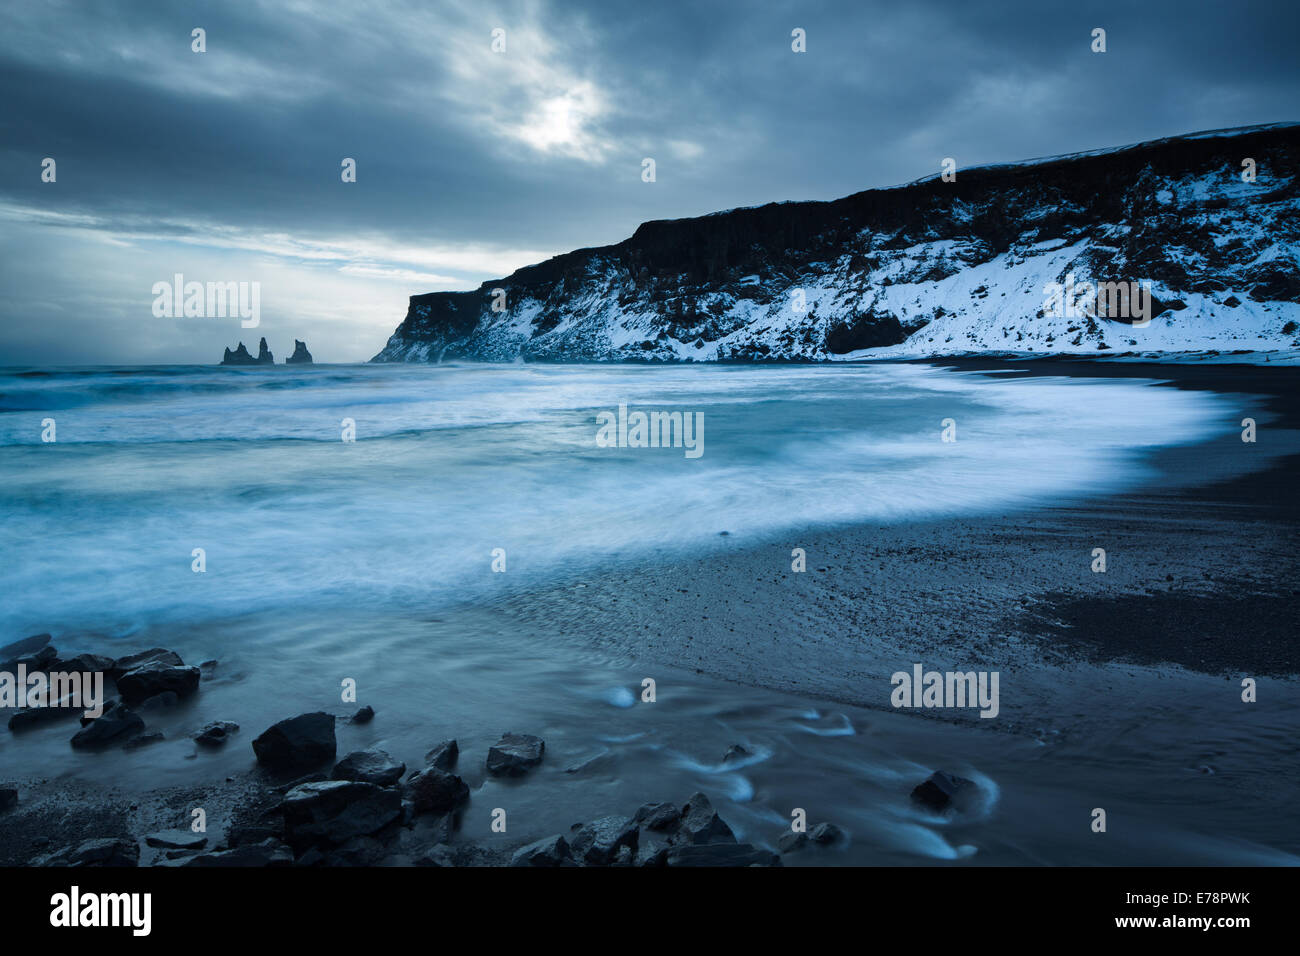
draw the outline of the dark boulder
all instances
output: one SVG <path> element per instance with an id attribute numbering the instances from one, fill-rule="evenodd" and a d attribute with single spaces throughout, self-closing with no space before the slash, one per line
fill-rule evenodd
<path id="1" fill-rule="evenodd" d="M 208 747 L 218 747 L 224 745 L 231 734 L 239 731 L 239 725 L 229 721 L 214 721 L 207 724 L 201 731 L 193 736 L 197 745 Z"/>
<path id="2" fill-rule="evenodd" d="M 44 633 L 25 638 L 0 647 L 0 660 L 9 661 L 32 654 L 40 650 L 50 642 L 52 638 L 50 634 Z"/>
<path id="3" fill-rule="evenodd" d="M 535 736 L 522 734 L 506 733 L 489 751 L 486 764 L 487 772 L 495 776 L 521 776 L 541 763 L 545 748 L 544 740 Z"/>
<path id="4" fill-rule="evenodd" d="M 72 737 L 71 744 L 74 749 L 98 749 L 114 743 L 122 743 L 143 731 L 145 725 L 143 719 L 137 714 L 124 706 L 119 705 L 105 711 L 103 715 L 87 724 Z"/>
<path id="5" fill-rule="evenodd" d="M 404 764 L 396 761 L 384 751 L 375 749 L 350 753 L 340 760 L 332 770 L 331 777 L 336 780 L 345 780 L 375 784 L 381 786 L 392 786 L 400 780 L 406 769 Z"/>
<path id="6" fill-rule="evenodd" d="M 173 850 L 198 850 L 206 846 L 208 838 L 205 834 L 184 830 L 175 829 L 171 830 L 160 831 L 146 835 L 145 841 L 148 846 L 155 848 Z"/>
<path id="7" fill-rule="evenodd" d="M 698 792 L 691 796 L 683 808 L 681 827 L 678 833 L 678 842 L 699 845 L 718 843 L 736 843 L 735 836 L 728 824 L 718 815 L 705 795 Z"/>
<path id="8" fill-rule="evenodd" d="M 273 839 L 267 839 L 259 843 L 243 845 L 227 850 L 186 857 L 178 861 L 178 865 L 189 867 L 221 867 L 258 868 L 270 866 L 290 866 L 295 859 L 289 847 Z"/>
<path id="9" fill-rule="evenodd" d="M 926 780 L 911 791 L 911 798 L 932 810 L 941 812 L 951 809 L 961 809 L 977 788 L 973 781 L 941 771 L 936 771 Z"/>
<path id="10" fill-rule="evenodd" d="M 513 854 L 510 865 L 514 867 L 559 867 L 571 861 L 571 854 L 569 846 L 563 836 L 555 835 L 535 842 L 520 849 Z"/>
<path id="11" fill-rule="evenodd" d="M 58 660 L 51 669 L 66 672 L 93 673 L 100 673 L 109 674 L 112 670 L 115 662 L 113 658 L 104 655 L 90 654 L 80 654 L 69 658 Z"/>
<path id="12" fill-rule="evenodd" d="M 0 786 L 0 812 L 6 811 L 17 805 L 18 801 L 18 791 L 16 787 L 10 786 Z"/>
<path id="13" fill-rule="evenodd" d="M 123 749 L 129 751 L 135 750 L 156 743 L 162 742 L 165 738 L 162 732 L 154 732 L 142 733 L 130 739 L 123 745 Z"/>
<path id="14" fill-rule="evenodd" d="M 333 780 L 316 783 L 303 784 L 286 794 L 282 807 L 284 815 L 286 841 L 299 850 L 312 845 L 340 845 L 354 837 L 372 834 L 398 820 L 402 813 L 401 796 L 397 790 L 354 781 Z"/>
<path id="15" fill-rule="evenodd" d="M 283 771 L 309 768 L 334 759 L 336 754 L 335 717 L 322 711 L 298 715 L 276 723 L 253 741 L 252 745 L 259 763 L 275 771 Z"/>
<path id="16" fill-rule="evenodd" d="M 455 739 L 439 742 L 425 754 L 426 765 L 445 771 L 451 770 L 457 764 L 459 752 L 458 745 Z"/>
<path id="17" fill-rule="evenodd" d="M 372 721 L 375 715 L 373 707 L 366 705 L 358 709 L 348 721 L 353 724 L 366 724 Z"/>
<path id="18" fill-rule="evenodd" d="M 447 813 L 453 811 L 469 800 L 469 789 L 461 777 L 434 767 L 429 767 L 412 775 L 406 786 L 406 795 L 411 800 L 414 813 Z"/>
<path id="19" fill-rule="evenodd" d="M 648 829 L 656 831 L 668 831 L 675 830 L 681 823 L 681 811 L 673 804 L 669 803 L 645 804 L 635 814 L 635 821 Z"/>
<path id="20" fill-rule="evenodd" d="M 612 864 L 618 856 L 620 849 L 626 847 L 635 853 L 638 845 L 639 830 L 636 822 L 620 816 L 607 816 L 578 827 L 569 842 L 572 855 L 584 864 L 600 866 Z"/>
<path id="21" fill-rule="evenodd" d="M 169 692 L 183 698 L 195 692 L 199 687 L 200 673 L 198 667 L 173 665 L 158 661 L 152 661 L 133 668 L 117 678 L 117 687 L 126 703 L 138 702 Z"/>
<path id="22" fill-rule="evenodd" d="M 157 662 L 176 667 L 183 666 L 183 659 L 173 651 L 161 648 L 154 648 L 148 650 L 116 659 L 109 669 L 109 675 L 115 679 L 125 673 L 146 663 Z"/>

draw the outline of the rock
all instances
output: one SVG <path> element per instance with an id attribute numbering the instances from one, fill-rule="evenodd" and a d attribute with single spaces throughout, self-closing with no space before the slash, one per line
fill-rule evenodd
<path id="1" fill-rule="evenodd" d="M 636 813 L 634 820 L 648 829 L 656 831 L 668 831 L 676 829 L 680 825 L 682 813 L 675 805 L 670 803 L 644 804 Z"/>
<path id="2" fill-rule="evenodd" d="M 12 808 L 18 804 L 18 791 L 16 787 L 10 786 L 0 786 L 0 812 L 6 811 Z"/>
<path id="3" fill-rule="evenodd" d="M 53 669 L 71 673 L 75 672 L 84 673 L 111 673 L 115 662 L 113 658 L 104 655 L 90 654 L 79 654 L 67 659 L 60 659 Z"/>
<path id="4" fill-rule="evenodd" d="M 122 701 L 118 698 L 112 698 L 104 703 L 101 709 L 101 717 L 108 714 L 116 708 L 121 706 Z M 79 722 L 84 727 L 92 723 L 99 718 L 86 716 L 83 711 Z"/>
<path id="5" fill-rule="evenodd" d="M 46 646 L 32 654 L 18 658 L 9 665 L 6 665 L 5 670 L 16 670 L 18 666 L 23 666 L 30 672 L 48 670 L 52 664 L 58 660 L 58 650 L 52 646 Z"/>
<path id="6" fill-rule="evenodd" d="M 163 733 L 155 731 L 138 735 L 129 740 L 123 745 L 123 749 L 129 751 L 135 750 L 152 744 L 161 742 L 165 739 Z"/>
<path id="7" fill-rule="evenodd" d="M 435 767 L 429 767 L 412 775 L 406 786 L 407 795 L 411 800 L 413 813 L 450 813 L 469 800 L 469 788 L 460 777 Z"/>
<path id="8" fill-rule="evenodd" d="M 313 364 L 313 359 L 304 342 L 296 339 L 293 355 L 285 359 L 285 364 Z"/>
<path id="9" fill-rule="evenodd" d="M 331 849 L 326 853 L 325 866 L 366 867 L 378 865 L 388 853 L 383 842 L 370 836 L 360 836 L 350 839 L 340 846 Z"/>
<path id="10" fill-rule="evenodd" d="M 736 839 L 730 827 L 721 818 L 713 808 L 705 795 L 698 792 L 691 796 L 683 808 L 681 828 L 678 834 L 679 842 L 697 845 L 704 845 L 716 843 L 735 843 Z"/>
<path id="11" fill-rule="evenodd" d="M 454 739 L 439 742 L 425 754 L 426 765 L 445 771 L 451 770 L 457 764 L 459 751 L 457 741 Z"/>
<path id="12" fill-rule="evenodd" d="M 1234 295 L 1231 295 L 1225 299 L 1223 304 L 1230 308 L 1238 308 L 1241 304 L 1241 300 Z"/>
<path id="13" fill-rule="evenodd" d="M 209 680 L 214 676 L 219 666 L 219 662 L 213 658 L 199 663 L 199 666 L 202 680 Z"/>
<path id="14" fill-rule="evenodd" d="M 242 867 L 290 866 L 294 860 L 292 851 L 285 845 L 273 839 L 268 839 L 258 843 L 239 846 L 228 850 L 187 857 L 179 861 L 179 865 L 190 867 Z"/>
<path id="15" fill-rule="evenodd" d="M 636 822 L 620 816 L 608 816 L 580 826 L 570 840 L 570 847 L 573 857 L 586 864 L 599 866 L 611 864 L 616 859 L 621 848 L 628 848 L 634 853 L 638 847 L 639 830 Z"/>
<path id="16" fill-rule="evenodd" d="M 114 661 L 110 668 L 110 676 L 116 679 L 128 671 L 147 663 L 156 662 L 178 667 L 183 665 L 183 661 L 180 656 L 173 651 L 161 648 L 154 648 L 139 653 L 125 656 Z"/>
<path id="17" fill-rule="evenodd" d="M 778 850 L 782 853 L 788 853 L 806 849 L 809 844 L 809 835 L 805 832 L 798 832 L 788 831 L 782 835 L 778 842 Z"/>
<path id="18" fill-rule="evenodd" d="M 373 720 L 375 713 L 373 707 L 367 705 L 360 708 L 350 719 L 350 723 L 357 724 L 366 724 Z"/>
<path id="19" fill-rule="evenodd" d="M 822 846 L 838 844 L 847 840 L 847 834 L 843 829 L 834 824 L 825 822 L 816 825 L 808 833 L 809 839 L 815 844 Z"/>
<path id="20" fill-rule="evenodd" d="M 942 771 L 936 771 L 925 781 L 911 791 L 911 798 L 935 811 L 941 812 L 950 809 L 960 809 L 970 795 L 977 789 L 974 782 Z"/>
<path id="21" fill-rule="evenodd" d="M 174 850 L 194 850 L 201 849 L 206 846 L 208 839 L 206 835 L 185 830 L 175 829 L 160 831 L 146 835 L 145 840 L 147 845 L 154 848 Z"/>
<path id="22" fill-rule="evenodd" d="M 750 751 L 743 746 L 738 744 L 730 746 L 725 754 L 722 761 L 724 764 L 740 760 L 753 755 Z"/>
<path id="23" fill-rule="evenodd" d="M 88 724 L 75 734 L 71 740 L 72 747 L 76 749 L 94 749 L 106 746 L 115 742 L 125 742 L 126 738 L 139 734 L 144 728 L 144 721 L 139 715 L 124 706 L 116 706 Z"/>
<path id="24" fill-rule="evenodd" d="M 228 830 L 225 841 L 228 848 L 232 848 L 260 843 L 270 839 L 277 842 L 282 840 L 284 832 L 282 818 L 277 826 L 271 823 L 261 824 L 250 824 L 233 826 Z"/>
<path id="25" fill-rule="evenodd" d="M 239 725 L 229 721 L 214 721 L 209 723 L 198 733 L 193 738 L 198 745 L 208 747 L 217 747 L 225 744 L 229 736 L 239 730 Z"/>
<path id="26" fill-rule="evenodd" d="M 50 642 L 52 638 L 50 634 L 46 633 L 32 636 L 0 647 L 0 660 L 9 661 L 37 652 Z"/>
<path id="27" fill-rule="evenodd" d="M 98 866 L 109 867 L 136 867 L 139 861 L 140 849 L 136 840 L 121 838 L 90 839 L 76 845 L 70 846 L 33 862 L 35 866 L 80 867 Z"/>
<path id="28" fill-rule="evenodd" d="M 510 864 L 513 867 L 559 867 L 571 860 L 570 848 L 562 835 L 555 835 L 535 842 L 520 849 L 513 854 Z"/>
<path id="29" fill-rule="evenodd" d="M 487 772 L 495 776 L 521 776 L 541 763 L 545 747 L 544 741 L 540 738 L 529 735 L 506 733 L 489 751 L 486 764 Z"/>
<path id="30" fill-rule="evenodd" d="M 261 337 L 259 344 L 259 353 L 256 360 L 256 364 L 261 364 L 274 365 L 274 357 L 268 347 L 265 337 Z"/>
<path id="31" fill-rule="evenodd" d="M 383 750 L 356 751 L 347 755 L 334 766 L 331 777 L 337 780 L 348 780 L 375 784 L 381 786 L 390 786 L 396 784 L 406 771 L 405 765 L 396 761 Z"/>
<path id="32" fill-rule="evenodd" d="M 336 754 L 335 717 L 322 711 L 298 715 L 276 723 L 253 741 L 252 745 L 259 762 L 270 769 L 278 771 L 308 768 L 334 759 Z"/>
<path id="33" fill-rule="evenodd" d="M 665 862 L 668 867 L 737 867 L 760 866 L 782 866 L 780 859 L 775 853 L 757 848 L 749 844 L 732 843 L 674 846 L 668 850 Z"/>
<path id="34" fill-rule="evenodd" d="M 12 733 L 20 733 L 37 726 L 61 719 L 68 718 L 85 713 L 81 707 L 48 706 L 46 707 L 34 707 L 16 712 L 8 719 L 8 727 Z"/>
<path id="35" fill-rule="evenodd" d="M 138 702 L 170 691 L 182 698 L 194 693 L 198 688 L 201 673 L 197 667 L 170 664 L 160 661 L 151 661 L 132 668 L 117 678 L 117 687 L 126 703 Z"/>
<path id="36" fill-rule="evenodd" d="M 240 340 L 236 350 L 232 351 L 229 347 L 225 348 L 221 365 L 225 366 L 238 365 L 256 365 L 257 361 L 248 352 L 244 344 Z"/>
<path id="37" fill-rule="evenodd" d="M 299 850 L 312 845 L 339 845 L 354 837 L 372 834 L 397 820 L 401 814 L 401 797 L 397 790 L 354 781 L 333 780 L 315 783 L 304 784 L 291 790 L 284 798 L 283 808 L 286 841 Z"/>

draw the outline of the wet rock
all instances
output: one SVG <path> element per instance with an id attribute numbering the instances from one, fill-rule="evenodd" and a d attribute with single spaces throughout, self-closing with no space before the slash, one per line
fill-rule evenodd
<path id="1" fill-rule="evenodd" d="M 459 752 L 458 745 L 455 739 L 439 742 L 425 754 L 426 765 L 445 771 L 451 770 L 457 764 Z"/>
<path id="2" fill-rule="evenodd" d="M 199 687 L 200 673 L 198 667 L 168 664 L 161 661 L 152 661 L 133 668 L 117 678 L 117 688 L 126 702 L 131 703 L 144 700 L 169 692 L 183 698 L 195 692 Z"/>
<path id="3" fill-rule="evenodd" d="M 636 822 L 620 816 L 607 816 L 578 827 L 569 842 L 572 855 L 584 864 L 599 866 L 608 865 L 614 862 L 621 848 L 628 848 L 634 853 L 638 845 L 639 830 Z"/>
<path id="4" fill-rule="evenodd" d="M 259 343 L 259 353 L 256 360 L 256 364 L 261 364 L 274 365 L 274 358 L 269 348 L 265 337 L 261 337 Z"/>
<path id="5" fill-rule="evenodd" d="M 14 807 L 18 804 L 18 791 L 16 787 L 10 786 L 0 786 L 0 812 L 6 811 Z"/>
<path id="6" fill-rule="evenodd" d="M 808 833 L 809 839 L 815 844 L 822 846 L 835 845 L 847 841 L 847 834 L 843 829 L 832 823 L 825 822 L 816 825 Z"/>
<path id="7" fill-rule="evenodd" d="M 12 661 L 39 651 L 53 639 L 49 633 L 42 633 L 0 647 L 0 660 L 7 661 Z"/>
<path id="8" fill-rule="evenodd" d="M 137 735 L 126 742 L 123 746 L 123 750 L 132 751 L 153 744 L 161 742 L 165 739 L 163 733 L 154 731 Z"/>
<path id="9" fill-rule="evenodd" d="M 644 804 L 636 813 L 634 820 L 648 829 L 656 831 L 668 831 L 675 830 L 681 823 L 681 812 L 674 804 L 668 803 Z"/>
<path id="10" fill-rule="evenodd" d="M 733 842 L 702 845 L 681 845 L 670 848 L 667 852 L 665 863 L 668 867 L 719 867 L 782 866 L 780 859 L 775 853 L 757 848 L 749 844 L 738 844 Z"/>
<path id="11" fill-rule="evenodd" d="M 253 741 L 252 745 L 259 763 L 273 770 L 280 771 L 306 768 L 333 760 L 336 754 L 335 717 L 322 711 L 298 715 L 276 723 Z"/>
<path id="12" fill-rule="evenodd" d="M 555 835 L 535 842 L 520 849 L 513 854 L 510 863 L 511 867 L 559 867 L 571 860 L 571 852 L 568 844 L 562 835 Z"/>
<path id="13" fill-rule="evenodd" d="M 8 719 L 8 727 L 12 733 L 21 733 L 34 727 L 39 726 L 62 719 L 84 714 L 83 707 L 49 706 L 47 707 L 34 707 L 16 712 Z"/>
<path id="14" fill-rule="evenodd" d="M 977 789 L 973 781 L 942 771 L 936 771 L 925 781 L 911 791 L 911 798 L 932 810 L 940 812 L 952 809 L 960 809 Z"/>
<path id="15" fill-rule="evenodd" d="M 198 746 L 211 747 L 223 746 L 231 735 L 239 730 L 239 725 L 229 721 L 214 721 L 209 723 L 199 732 L 193 738 Z"/>
<path id="16" fill-rule="evenodd" d="M 506 733 L 489 751 L 486 764 L 487 772 L 495 776 L 521 776 L 541 763 L 545 747 L 544 740 L 535 736 L 522 734 Z"/>
<path id="17" fill-rule="evenodd" d="M 730 746 L 724 755 L 723 760 L 723 764 L 742 760 L 753 755 L 751 752 L 743 746 L 738 744 Z"/>
<path id="18" fill-rule="evenodd" d="M 58 658 L 58 650 L 52 646 L 46 646 L 31 654 L 20 657 L 5 665 L 4 669 L 8 671 L 16 670 L 20 666 L 25 667 L 28 672 L 49 670 Z"/>
<path id="19" fill-rule="evenodd" d="M 171 666 L 183 666 L 183 661 L 180 656 L 173 651 L 161 648 L 154 648 L 148 650 L 116 659 L 111 666 L 109 675 L 116 679 L 128 671 L 147 663 L 154 662 L 162 663 Z"/>
<path id="20" fill-rule="evenodd" d="M 268 839 L 258 843 L 238 846 L 228 850 L 191 856 L 179 861 L 179 865 L 187 867 L 235 867 L 246 868 L 276 866 L 290 866 L 294 860 L 293 854 L 288 846 L 273 839 Z"/>
<path id="21" fill-rule="evenodd" d="M 405 765 L 396 761 L 384 751 L 375 749 L 354 752 L 347 755 L 334 766 L 330 777 L 336 780 L 347 780 L 375 784 L 381 786 L 390 786 L 396 784 L 406 771 Z"/>
<path id="22" fill-rule="evenodd" d="M 139 861 L 140 849 L 135 840 L 120 838 L 90 839 L 33 861 L 32 865 L 46 867 L 88 867 L 92 866 L 113 867 L 136 867 Z"/>
<path id="23" fill-rule="evenodd" d="M 406 794 L 411 801 L 414 813 L 449 813 L 469 800 L 469 788 L 460 777 L 435 767 L 429 767 L 412 775 L 406 786 Z"/>
<path id="24" fill-rule="evenodd" d="M 782 854 L 799 851 L 807 848 L 809 844 L 809 835 L 805 832 L 799 832 L 787 831 L 778 841 L 778 849 Z"/>
<path id="25" fill-rule="evenodd" d="M 365 867 L 378 865 L 388 854 L 384 843 L 370 836 L 353 837 L 340 846 L 332 849 L 326 853 L 325 865 L 337 867 Z"/>
<path id="26" fill-rule="evenodd" d="M 105 655 L 89 654 L 79 654 L 70 658 L 60 659 L 52 669 L 66 672 L 89 673 L 109 673 L 114 665 L 114 659 Z"/>
<path id="27" fill-rule="evenodd" d="M 293 354 L 289 357 L 285 359 L 285 364 L 312 364 L 313 360 L 311 355 L 306 346 L 305 342 L 295 339 L 295 346 Z"/>
<path id="28" fill-rule="evenodd" d="M 401 814 L 401 797 L 397 790 L 354 781 L 333 780 L 316 783 L 303 784 L 286 794 L 282 807 L 284 815 L 286 841 L 299 850 L 312 845 L 340 845 L 354 837 L 372 834 L 397 820 Z"/>
<path id="29" fill-rule="evenodd" d="M 257 360 L 248 352 L 246 346 L 240 340 L 236 349 L 232 351 L 229 347 L 224 348 L 223 358 L 220 364 L 224 366 L 239 365 L 253 365 L 257 364 Z"/>
<path id="30" fill-rule="evenodd" d="M 198 850 L 206 846 L 208 839 L 205 834 L 182 830 L 174 829 L 161 831 L 146 835 L 145 841 L 148 846 L 155 848 L 173 850 Z"/>
<path id="31" fill-rule="evenodd" d="M 735 836 L 728 824 L 718 815 L 705 795 L 697 792 L 691 796 L 683 808 L 681 827 L 677 835 L 679 842 L 700 845 L 719 843 L 736 843 Z"/>
<path id="32" fill-rule="evenodd" d="M 261 843 L 269 840 L 282 841 L 284 832 L 282 818 L 278 824 L 268 822 L 264 823 L 248 824 L 232 826 L 227 833 L 226 840 L 227 848 L 233 848 Z"/>
<path id="33" fill-rule="evenodd" d="M 215 658 L 201 662 L 198 666 L 203 680 L 210 680 L 215 676 L 219 663 Z"/>
<path id="34" fill-rule="evenodd" d="M 124 706 L 119 705 L 105 712 L 102 716 L 86 725 L 71 738 L 71 746 L 76 749 L 97 749 L 113 743 L 122 743 L 143 731 L 145 725 L 143 719 L 137 714 Z"/>
<path id="35" fill-rule="evenodd" d="M 356 711 L 348 721 L 353 724 L 366 724 L 372 721 L 375 715 L 374 708 L 366 704 Z"/>

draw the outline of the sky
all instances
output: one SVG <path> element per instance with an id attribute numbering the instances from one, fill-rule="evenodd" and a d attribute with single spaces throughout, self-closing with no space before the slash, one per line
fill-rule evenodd
<path id="1" fill-rule="evenodd" d="M 410 294 L 467 289 L 570 249 L 618 243 L 641 223 L 781 200 L 825 200 L 932 175 L 949 155 L 959 168 L 1118 145 L 1194 131 L 1300 119 L 1300 2 L 1282 0 L 1061 3 L 951 0 L 807 2 L 440 0 L 405 3 L 290 0 L 190 3 L 6 1 L 0 33 L 0 365 L 211 364 L 240 339 L 254 352 L 262 335 L 281 362 L 303 338 L 318 362 L 364 362 L 379 350 L 405 314 Z M 261 322 L 246 329 L 237 313 L 186 317 L 155 314 L 158 282 L 257 282 Z M 1106 30 L 1106 52 L 1092 52 L 1094 28 Z M 343 160 L 356 160 L 356 182 L 343 182 Z M 655 160 L 654 182 L 641 178 L 645 158 Z M 792 50 L 795 29 L 804 31 L 806 52 Z M 204 51 L 195 52 L 194 29 L 203 29 Z"/>

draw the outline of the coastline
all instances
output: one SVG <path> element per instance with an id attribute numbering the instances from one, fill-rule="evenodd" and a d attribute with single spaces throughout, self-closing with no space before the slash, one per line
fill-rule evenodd
<path id="1" fill-rule="evenodd" d="M 1288 485 L 1295 472 L 1300 373 L 1291 368 L 1143 365 L 1043 360 L 1009 362 L 941 360 L 925 363 L 998 373 L 1158 378 L 1164 387 L 1201 388 L 1243 396 L 1243 414 L 1260 418 L 1262 442 L 1289 443 L 1287 453 L 1272 445 L 1268 467 L 1242 474 L 1236 456 L 1254 450 L 1229 429 L 1219 440 L 1155 454 L 1150 488 L 1100 501 L 1068 501 L 996 515 L 801 532 L 790 540 L 755 542 L 720 534 L 712 551 L 684 562 L 628 564 L 538 588 L 503 588 L 492 601 L 440 615 L 438 626 L 523 635 L 542 648 L 579 649 L 626 672 L 699 677 L 701 699 L 729 687 L 738 696 L 705 717 L 729 721 L 754 687 L 755 709 L 782 695 L 846 708 L 847 722 L 862 734 L 907 739 L 934 735 L 954 756 L 978 739 L 1012 738 L 1016 743 L 983 743 L 990 753 L 1009 746 L 1025 762 L 1024 747 L 1049 746 L 1067 753 L 1084 740 L 1119 738 L 1146 722 L 1195 751 L 1198 732 L 1247 736 L 1259 727 L 1241 716 L 1236 687 L 1241 676 L 1257 676 L 1265 692 L 1294 686 L 1300 655 L 1286 612 L 1298 564 L 1292 550 L 1299 513 Z M 36 855 L 29 844 L 33 828 L 75 818 L 88 836 L 153 828 L 162 813 L 202 798 L 228 808 L 265 799 L 267 782 L 255 770 L 230 773 L 223 782 L 108 795 L 102 788 L 24 781 L 46 792 L 32 807 L 0 815 L 0 862 L 15 866 Z M 987 722 L 968 712 L 890 710 L 890 675 L 919 662 L 934 669 L 988 669 L 1002 673 L 1002 713 Z M 1284 792 L 1257 793 L 1267 752 L 1250 754 L 1248 773 L 1218 773 L 1215 785 L 1267 815 L 1284 813 Z M 503 863 L 520 836 L 475 855 L 487 842 L 465 833 L 453 838 L 468 862 Z M 1300 710 L 1293 706 L 1268 711 L 1267 739 L 1300 725 Z M 613 798 L 605 812 L 629 815 L 636 807 L 601 782 L 590 795 L 591 808 Z M 575 763 L 531 784 L 540 800 L 561 773 L 581 779 L 588 765 Z M 760 846 L 770 844 L 779 825 L 741 818 Z M 482 775 L 469 777 L 476 804 L 493 802 Z M 1091 572 L 1089 554 L 1100 545 L 1109 555 L 1105 574 Z M 795 546 L 807 550 L 807 572 L 791 573 L 789 556 Z M 1300 852 L 1300 833 L 1281 832 L 1276 843 L 1289 852 Z M 261 726 L 229 744 L 251 762 L 247 744 Z M 900 862 L 876 851 L 843 862 Z M 915 716 L 959 730 L 915 730 Z M 1154 753 L 1133 741 L 1136 759 L 1154 762 Z M 686 798 L 684 793 L 646 793 L 643 800 Z M 1197 756 L 1179 751 L 1167 759 L 1187 764 Z M 1003 794 L 1020 783 L 1003 778 Z M 801 756 L 798 737 L 788 759 Z M 750 773 L 762 796 L 759 770 Z"/>

